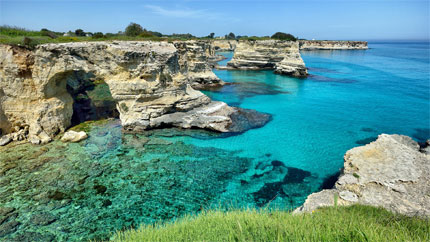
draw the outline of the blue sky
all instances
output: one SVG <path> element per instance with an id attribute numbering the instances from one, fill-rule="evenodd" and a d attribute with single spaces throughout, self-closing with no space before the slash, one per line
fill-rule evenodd
<path id="1" fill-rule="evenodd" d="M 167 34 L 176 33 L 189 33 L 199 36 L 205 36 L 214 31 L 217 36 L 233 32 L 237 35 L 270 35 L 278 31 L 291 33 L 301 38 L 314 39 L 337 39 L 342 40 L 349 39 L 364 40 L 387 39 L 429 39 L 429 0 L 374 0 L 370 1 L 344 0 L 286 0 L 250 1 L 238 0 L 234 1 L 192 0 L 163 1 L 95 0 L 0 0 L 0 24 L 13 25 L 35 30 L 43 28 L 59 31 L 73 30 L 80 28 L 92 32 L 117 32 L 124 29 L 131 22 L 139 23 L 145 28 Z"/>

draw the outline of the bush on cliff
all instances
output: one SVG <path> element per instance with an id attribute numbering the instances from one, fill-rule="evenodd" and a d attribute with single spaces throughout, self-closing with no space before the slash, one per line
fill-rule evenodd
<path id="1" fill-rule="evenodd" d="M 125 31 L 125 35 L 128 36 L 137 36 L 143 32 L 145 32 L 144 31 L 141 25 L 132 22 L 126 27 Z"/>
<path id="2" fill-rule="evenodd" d="M 348 207 L 332 207 L 320 209 L 310 214 L 295 215 L 283 211 L 253 210 L 224 212 L 220 211 L 206 211 L 197 216 L 187 216 L 172 223 L 141 226 L 138 230 L 131 230 L 117 233 L 114 237 L 114 241 L 430 241 L 430 225 L 428 220 L 407 217 L 391 213 L 381 208 L 358 205 Z"/>
<path id="3" fill-rule="evenodd" d="M 297 39 L 297 38 L 290 34 L 281 32 L 278 32 L 274 34 L 270 37 L 273 39 L 284 40 L 292 41 L 296 41 Z"/>

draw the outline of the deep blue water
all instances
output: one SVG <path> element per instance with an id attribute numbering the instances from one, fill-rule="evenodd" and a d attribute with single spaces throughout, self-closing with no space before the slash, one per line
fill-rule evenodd
<path id="1" fill-rule="evenodd" d="M 201 209 L 214 207 L 226 209 L 233 207 L 272 207 L 289 210 L 301 205 L 310 193 L 320 190 L 325 180 L 342 169 L 344 153 L 351 148 L 371 142 L 381 133 L 409 135 L 419 142 L 430 138 L 430 80 L 429 43 L 387 43 L 369 43 L 370 50 L 311 51 L 300 52 L 311 74 L 304 80 L 274 74 L 270 71 L 243 71 L 213 70 L 222 80 L 235 84 L 225 86 L 218 91 L 204 92 L 211 97 L 237 107 L 253 109 L 271 114 L 274 118 L 263 127 L 233 136 L 218 135 L 207 131 L 166 129 L 151 131 L 136 135 L 122 134 L 118 120 L 94 124 L 88 139 L 80 143 L 66 144 L 56 141 L 42 147 L 26 144 L 3 150 L 0 159 L 0 208 L 13 208 L 0 228 L 0 240 L 80 241 L 90 239 L 108 239 L 113 231 L 162 220 L 168 221 L 190 213 L 198 213 Z M 221 53 L 231 58 L 233 53 Z"/>

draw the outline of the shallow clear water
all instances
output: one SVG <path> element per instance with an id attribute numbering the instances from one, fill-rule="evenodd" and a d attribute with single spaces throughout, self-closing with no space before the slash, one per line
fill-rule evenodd
<path id="1" fill-rule="evenodd" d="M 79 241 L 89 239 L 107 239 L 113 231 L 159 220 L 171 220 L 188 213 L 198 213 L 202 208 L 263 207 L 291 209 L 301 205 L 307 195 L 322 188 L 324 182 L 342 167 L 344 153 L 350 148 L 370 142 L 380 133 L 396 133 L 408 135 L 419 141 L 430 138 L 429 50 L 428 43 L 369 43 L 370 50 L 358 51 L 302 51 L 302 56 L 311 74 L 305 80 L 276 75 L 269 71 L 214 71 L 224 81 L 235 83 L 216 91 L 206 92 L 210 97 L 233 105 L 273 114 L 273 120 L 263 127 L 233 136 L 212 133 L 206 131 L 169 129 L 152 131 L 137 135 L 123 134 L 117 120 L 94 123 L 89 134 L 90 138 L 78 144 L 66 144 L 56 141 L 44 146 L 21 145 L 0 149 L 0 240 Z M 232 53 L 222 53 L 231 58 Z"/>

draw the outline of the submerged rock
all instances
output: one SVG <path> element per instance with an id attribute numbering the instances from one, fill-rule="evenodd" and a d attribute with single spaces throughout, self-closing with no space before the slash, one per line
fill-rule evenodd
<path id="1" fill-rule="evenodd" d="M 78 132 L 71 130 L 70 130 L 66 132 L 61 139 L 61 141 L 66 142 L 78 142 L 83 140 L 87 138 L 89 136 L 83 131 Z"/>
<path id="2" fill-rule="evenodd" d="M 406 136 L 381 134 L 376 141 L 364 146 L 353 148 L 346 153 L 343 173 L 337 181 L 334 189 L 325 190 L 310 195 L 302 206 L 296 210 L 296 212 L 311 211 L 323 206 L 333 206 L 336 200 L 339 205 L 346 205 L 357 203 L 383 207 L 392 211 L 411 216 L 419 216 L 430 217 L 430 156 L 421 152 L 418 143 Z"/>

